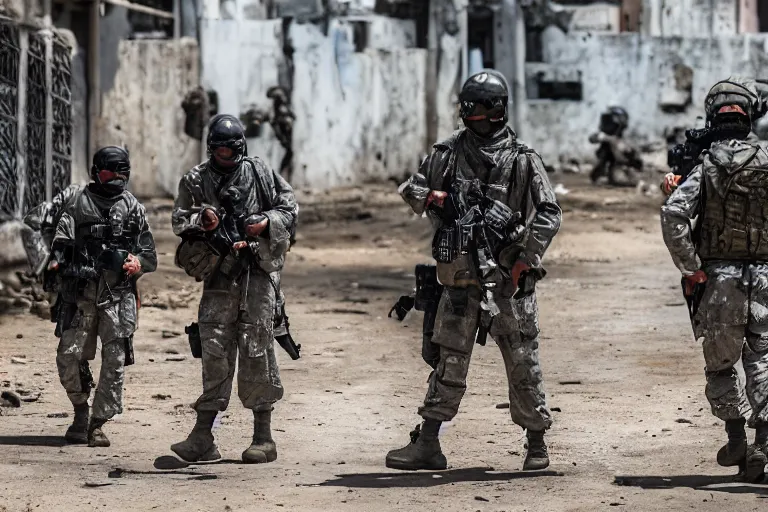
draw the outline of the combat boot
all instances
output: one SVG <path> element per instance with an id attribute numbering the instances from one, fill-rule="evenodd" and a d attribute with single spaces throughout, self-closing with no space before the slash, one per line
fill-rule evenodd
<path id="1" fill-rule="evenodd" d="M 265 411 L 254 411 L 254 431 L 252 443 L 242 454 L 242 460 L 247 463 L 267 463 L 276 460 L 277 456 L 276 445 L 271 435 L 271 410 Z"/>
<path id="2" fill-rule="evenodd" d="M 92 417 L 88 429 L 88 447 L 110 447 L 110 442 L 106 435 L 103 432 L 101 428 L 107 421 L 107 420 Z"/>
<path id="3" fill-rule="evenodd" d="M 758 423 L 756 426 L 756 432 L 755 443 L 747 448 L 746 460 L 745 481 L 751 483 L 758 483 L 762 482 L 766 475 L 765 470 L 768 460 L 768 423 Z"/>
<path id="4" fill-rule="evenodd" d="M 186 440 L 172 445 L 171 449 L 178 457 L 187 462 L 198 462 L 202 461 L 207 462 L 220 459 L 221 456 L 216 445 L 212 431 L 213 424 L 217 415 L 217 411 L 198 411 L 196 423 Z"/>
<path id="5" fill-rule="evenodd" d="M 441 421 L 425 419 L 423 425 L 419 425 L 410 433 L 411 441 L 406 447 L 390 451 L 386 457 L 386 467 L 394 469 L 409 470 L 442 470 L 447 468 L 447 460 L 442 452 L 438 437 Z"/>
<path id="6" fill-rule="evenodd" d="M 745 429 L 746 420 L 743 418 L 732 420 L 727 420 L 725 427 L 728 437 L 728 443 L 723 446 L 717 453 L 717 461 L 719 465 L 724 467 L 741 466 L 744 464 L 747 454 L 747 437 Z"/>
<path id="7" fill-rule="evenodd" d="M 547 468 L 550 462 L 546 445 L 544 441 L 544 431 L 537 431 L 527 430 L 527 451 L 523 466 L 523 470 L 541 470 Z"/>
<path id="8" fill-rule="evenodd" d="M 74 406 L 74 418 L 72 423 L 67 430 L 64 437 L 69 443 L 78 444 L 84 444 L 88 443 L 89 407 L 87 401 L 86 403 Z"/>

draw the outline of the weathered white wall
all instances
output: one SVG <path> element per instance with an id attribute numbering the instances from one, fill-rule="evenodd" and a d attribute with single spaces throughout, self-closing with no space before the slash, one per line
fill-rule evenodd
<path id="1" fill-rule="evenodd" d="M 199 162 L 200 143 L 184 134 L 184 114 L 181 103 L 186 93 L 199 84 L 197 42 L 185 38 L 180 40 L 122 40 L 117 43 L 115 70 L 108 83 L 109 87 L 102 90 L 101 115 L 97 123 L 96 142 L 99 146 L 124 143 L 130 151 L 132 170 L 129 187 L 136 194 L 143 197 L 155 197 L 175 194 L 181 174 Z"/>
<path id="2" fill-rule="evenodd" d="M 292 24 L 290 36 L 294 47 L 294 89 L 292 93 L 292 105 L 297 117 L 293 134 L 294 166 L 293 185 L 323 188 L 399 176 L 417 167 L 426 147 L 426 50 L 414 49 L 415 29 L 413 22 L 377 16 L 353 16 L 332 20 L 327 35 L 315 24 Z M 202 40 L 202 87 L 218 92 L 220 112 L 239 116 L 253 106 L 270 112 L 272 103 L 266 96 L 267 88 L 278 84 L 278 66 L 283 60 L 281 42 L 282 20 L 245 20 L 203 19 L 201 24 Z M 261 136 L 248 141 L 249 153 L 260 156 L 273 168 L 278 168 L 284 152 L 268 125 L 264 125 Z M 368 23 L 368 48 L 363 52 L 355 52 L 353 26 L 360 23 Z M 440 73 L 457 73 L 459 63 L 448 60 Z M 444 112 L 453 110 L 453 104 L 447 99 L 441 102 L 444 119 L 451 117 Z M 444 136 L 452 131 L 453 125 L 445 120 Z M 450 98 L 454 91 L 440 90 L 443 97 Z"/>
<path id="3" fill-rule="evenodd" d="M 583 6 L 575 6 L 570 9 L 574 13 L 569 30 L 578 31 L 617 33 L 620 32 L 621 22 L 621 7 L 612 4 L 604 3 L 595 3 L 595 4 Z"/>
<path id="4" fill-rule="evenodd" d="M 638 142 L 662 140 L 665 128 L 676 126 L 693 127 L 703 111 L 703 102 L 707 92 L 714 83 L 731 75 L 762 76 L 768 68 L 768 36 L 751 35 L 713 38 L 653 38 L 627 33 L 619 35 L 603 35 L 588 37 L 574 34 L 546 48 L 546 61 L 553 73 L 581 76 L 584 92 L 583 101 L 528 100 L 526 107 L 525 140 L 541 152 L 548 161 L 564 156 L 589 157 L 595 148 L 586 141 L 587 134 L 596 129 L 600 113 L 609 105 L 620 105 L 627 109 L 630 117 L 628 137 Z M 664 113 L 659 105 L 685 96 L 685 91 L 676 91 L 678 80 L 676 74 L 687 67 L 692 71 L 691 103 L 683 113 Z"/>
<path id="5" fill-rule="evenodd" d="M 697 37 L 732 35 L 738 34 L 739 28 L 738 5 L 741 0 L 644 0 L 643 7 L 643 32 L 649 35 L 658 36 L 674 36 Z"/>
<path id="6" fill-rule="evenodd" d="M 316 25 L 293 25 L 291 35 L 295 47 L 294 62 L 296 77 L 293 104 L 297 117 L 294 133 L 295 162 L 294 181 L 299 185 L 327 187 L 359 183 L 369 180 L 383 180 L 390 176 L 398 176 L 417 167 L 426 144 L 425 94 L 426 50 L 398 49 L 391 51 L 368 50 L 355 54 L 350 24 L 337 20 L 331 23 L 327 38 Z"/>
<path id="7" fill-rule="evenodd" d="M 239 116 L 253 106 L 269 113 L 272 109 L 272 101 L 265 95 L 269 87 L 278 85 L 278 68 L 283 58 L 281 46 L 281 20 L 205 20 L 201 21 L 202 83 L 204 89 L 216 91 L 219 99 L 219 112 Z M 278 168 L 284 152 L 268 124 L 264 123 L 260 137 L 247 139 L 249 154 L 259 156 L 274 169 Z"/>

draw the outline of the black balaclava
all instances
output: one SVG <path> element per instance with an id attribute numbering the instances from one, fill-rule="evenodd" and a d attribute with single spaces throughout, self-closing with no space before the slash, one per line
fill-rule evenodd
<path id="1" fill-rule="evenodd" d="M 752 128 L 752 124 L 761 114 L 761 103 L 753 82 L 754 81 L 732 77 L 714 85 L 707 95 L 705 102 L 705 107 L 707 118 L 707 127 L 714 133 L 715 140 L 746 139 Z"/>
<path id="2" fill-rule="evenodd" d="M 91 172 L 91 177 L 93 181 L 89 188 L 96 194 L 106 198 L 116 197 L 125 191 L 130 175 L 130 164 L 129 155 L 126 149 L 116 146 L 108 146 L 98 150 L 93 157 Z"/>
<path id="3" fill-rule="evenodd" d="M 224 114 L 213 117 L 209 125 L 209 131 L 207 141 L 207 147 L 209 158 L 209 166 L 215 172 L 221 175 L 230 174 L 238 169 L 247 154 L 247 145 L 243 126 L 237 118 L 231 115 Z M 228 153 L 226 156 L 221 153 Z"/>

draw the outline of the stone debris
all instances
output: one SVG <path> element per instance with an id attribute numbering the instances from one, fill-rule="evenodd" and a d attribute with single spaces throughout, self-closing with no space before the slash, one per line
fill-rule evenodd
<path id="1" fill-rule="evenodd" d="M 29 312 L 46 319 L 50 318 L 50 306 L 47 293 L 42 290 L 42 283 L 27 275 L 18 267 L 0 269 L 0 314 L 7 313 L 24 313 Z"/>

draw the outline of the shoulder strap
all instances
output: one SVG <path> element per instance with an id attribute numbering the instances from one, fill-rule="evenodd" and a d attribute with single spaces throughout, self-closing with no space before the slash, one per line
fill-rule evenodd
<path id="1" fill-rule="evenodd" d="M 255 179 L 258 183 L 259 193 L 262 205 L 262 210 L 268 210 L 273 208 L 271 193 L 270 195 L 269 192 L 272 188 L 272 184 L 264 173 L 259 171 L 255 158 L 248 157 L 247 161 L 250 165 Z M 266 169 L 265 165 L 261 166 Z"/>
<path id="2" fill-rule="evenodd" d="M 456 142 L 461 136 L 461 132 L 452 139 L 452 144 L 449 146 L 444 144 L 442 147 L 446 148 L 450 153 L 449 159 L 446 165 L 444 172 L 441 188 L 442 191 L 447 191 L 456 174 L 456 163 L 457 155 Z"/>

